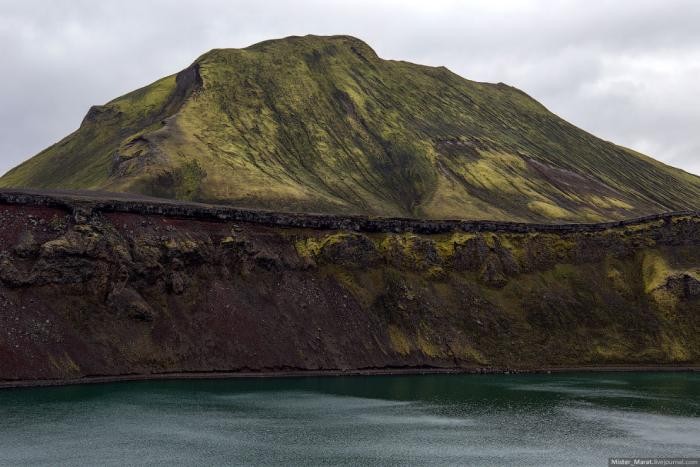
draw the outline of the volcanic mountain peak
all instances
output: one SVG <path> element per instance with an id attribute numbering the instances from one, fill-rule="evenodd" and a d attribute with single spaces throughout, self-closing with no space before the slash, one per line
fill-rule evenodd
<path id="1" fill-rule="evenodd" d="M 351 36 L 303 36 L 262 42 L 244 49 L 214 49 L 201 56 L 187 69 L 100 106 L 91 108 L 78 130 L 0 178 L 0 186 L 97 189 L 230 204 L 242 207 L 294 211 L 436 218 L 480 218 L 539 221 L 592 221 L 621 218 L 665 211 L 697 208 L 700 203 L 700 179 L 625 148 L 600 140 L 557 117 L 522 91 L 503 84 L 487 84 L 467 80 L 443 68 L 382 59 L 364 42 Z"/>

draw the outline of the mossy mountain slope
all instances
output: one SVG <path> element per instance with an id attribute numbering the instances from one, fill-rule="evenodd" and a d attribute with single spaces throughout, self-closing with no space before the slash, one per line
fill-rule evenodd
<path id="1" fill-rule="evenodd" d="M 567 123 L 521 91 L 510 86 L 469 81 L 445 69 L 380 59 L 366 43 L 349 36 L 304 36 L 263 42 L 244 49 L 215 49 L 201 56 L 187 69 L 89 111 L 78 130 L 0 178 L 0 187 L 74 188 L 132 192 L 179 199 L 228 203 L 244 207 L 278 210 L 434 218 L 469 218 L 532 221 L 600 221 L 674 210 L 695 209 L 700 205 L 700 178 L 598 138 Z"/>

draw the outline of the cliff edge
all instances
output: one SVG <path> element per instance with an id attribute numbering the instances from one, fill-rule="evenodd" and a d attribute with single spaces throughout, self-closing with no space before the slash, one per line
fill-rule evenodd
<path id="1" fill-rule="evenodd" d="M 0 202 L 0 380 L 7 382 L 50 380 L 56 381 L 125 375 L 134 377 L 174 373 L 324 371 L 407 369 L 545 368 L 618 365 L 698 366 L 700 355 L 700 215 L 683 213 L 619 224 L 517 227 L 513 230 L 489 224 L 444 224 L 440 230 L 399 228 L 389 222 L 386 229 L 346 228 L 333 224 L 273 223 L 222 217 L 210 206 L 207 215 L 191 214 L 202 206 L 182 205 L 170 212 L 157 202 L 111 199 L 91 200 L 26 193 L 4 194 Z"/>

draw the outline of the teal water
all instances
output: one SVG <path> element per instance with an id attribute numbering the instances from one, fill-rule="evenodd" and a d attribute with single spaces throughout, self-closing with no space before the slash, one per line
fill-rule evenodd
<path id="1" fill-rule="evenodd" d="M 606 465 L 610 456 L 690 457 L 700 455 L 700 375 L 687 373 L 583 373 L 552 375 L 439 375 L 140 382 L 46 388 L 0 390 L 0 465 L 206 465 L 251 464 L 314 465 L 325 464 L 366 465 Z"/>

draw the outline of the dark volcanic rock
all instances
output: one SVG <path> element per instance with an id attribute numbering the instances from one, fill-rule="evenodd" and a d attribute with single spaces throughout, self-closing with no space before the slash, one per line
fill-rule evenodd
<path id="1" fill-rule="evenodd" d="M 350 267 L 366 267 L 375 263 L 379 258 L 376 246 L 367 236 L 361 234 L 351 233 L 336 235 L 332 240 L 323 244 L 321 248 L 320 255 L 323 261 L 330 263 L 335 263 Z"/>
<path id="2" fill-rule="evenodd" d="M 76 216 L 71 202 L 24 194 L 0 208 L 0 380 L 70 378 L 91 375 L 147 374 L 165 372 L 252 371 L 451 367 L 537 368 L 543 366 L 613 364 L 698 364 L 700 359 L 700 217 L 690 214 L 666 215 L 647 220 L 603 226 L 536 226 L 397 220 L 368 220 L 221 211 L 217 208 L 94 200 Z"/>

